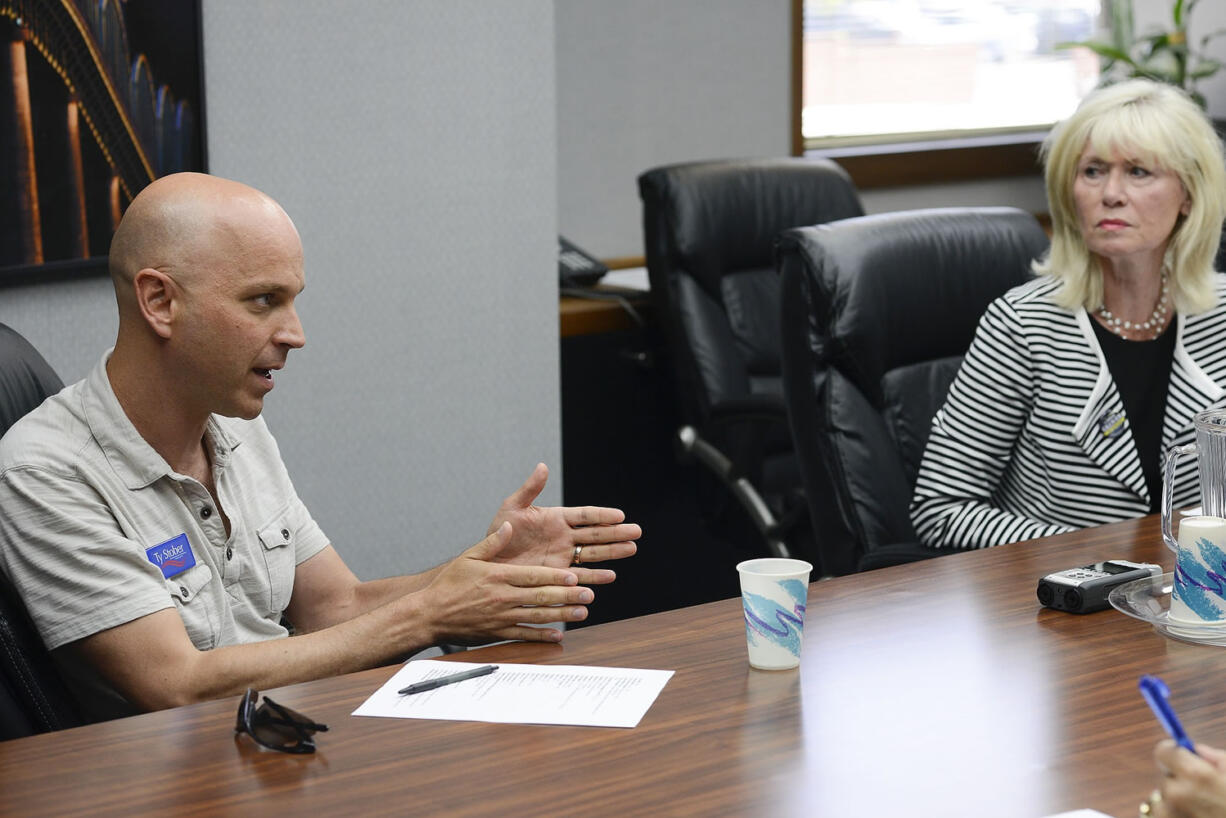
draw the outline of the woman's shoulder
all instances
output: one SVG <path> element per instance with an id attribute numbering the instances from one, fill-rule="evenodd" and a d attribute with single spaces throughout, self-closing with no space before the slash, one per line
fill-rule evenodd
<path id="1" fill-rule="evenodd" d="M 1195 318 L 1218 317 L 1226 314 L 1226 273 L 1214 272 L 1211 277 L 1211 286 L 1215 296 L 1215 302 L 1213 306 L 1202 312 L 1190 315 L 1188 319 Z"/>
<path id="2" fill-rule="evenodd" d="M 1015 286 L 994 300 L 989 308 L 989 313 L 993 310 L 1011 312 L 1023 319 L 1027 317 L 1047 321 L 1055 317 L 1072 319 L 1072 313 L 1057 304 L 1056 295 L 1061 285 L 1059 280 L 1047 275 L 1038 275 L 1025 283 Z"/>
<path id="3" fill-rule="evenodd" d="M 1218 296 L 1218 308 L 1222 308 L 1223 296 L 1226 296 L 1226 273 L 1222 272 L 1214 272 L 1212 278 L 1214 291 Z"/>
<path id="4" fill-rule="evenodd" d="M 1216 301 L 1209 309 L 1188 315 L 1186 320 L 1189 327 L 1213 326 L 1217 330 L 1226 318 L 1226 273 L 1219 273 L 1215 272 L 1212 276 L 1212 287 Z"/>
<path id="5" fill-rule="evenodd" d="M 1014 305 L 1020 305 L 1032 303 L 1054 303 L 1055 295 L 1061 285 L 1060 280 L 1048 275 L 1037 275 L 1028 281 L 1012 288 L 1003 295 L 1002 299 Z"/>

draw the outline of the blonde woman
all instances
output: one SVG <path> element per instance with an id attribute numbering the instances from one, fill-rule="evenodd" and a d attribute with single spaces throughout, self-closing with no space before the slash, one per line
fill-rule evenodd
<path id="1" fill-rule="evenodd" d="M 1037 277 L 991 303 L 944 405 L 934 419 L 912 502 L 912 520 L 921 539 L 930 546 L 986 547 L 1139 516 L 1158 510 L 1161 496 L 1161 463 L 1167 447 L 1192 441 L 1192 418 L 1197 412 L 1226 403 L 1226 278 L 1212 270 L 1226 212 L 1226 177 L 1221 142 L 1202 110 L 1177 88 L 1136 79 L 1096 91 L 1052 131 L 1042 150 L 1053 235 L 1049 254 L 1034 264 Z M 1194 504 L 1198 489 L 1193 460 L 1186 460 L 1176 475 L 1175 503 Z"/>

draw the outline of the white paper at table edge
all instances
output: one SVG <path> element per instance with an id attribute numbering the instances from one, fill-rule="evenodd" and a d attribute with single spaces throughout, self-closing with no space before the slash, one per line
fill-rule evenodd
<path id="1" fill-rule="evenodd" d="M 579 665 L 545 665 L 530 663 L 484 663 L 444 662 L 434 659 L 412 659 L 403 663 L 396 673 L 374 691 L 351 713 L 351 717 L 385 717 L 385 714 L 359 713 L 377 696 L 387 688 L 405 686 L 424 679 L 398 678 L 410 667 L 418 664 L 432 666 L 442 664 L 452 668 L 459 672 L 484 666 L 484 664 L 521 668 L 544 668 L 552 670 L 560 670 L 571 668 L 586 671 L 620 671 L 634 673 L 664 674 L 664 681 L 640 716 L 645 716 L 676 671 L 653 668 L 633 668 Z M 487 723 L 520 724 L 538 724 L 544 726 L 568 726 L 567 723 L 533 722 L 522 722 L 510 721 L 506 722 L 488 721 Z M 637 722 L 633 725 L 624 725 L 631 727 L 637 726 Z"/>

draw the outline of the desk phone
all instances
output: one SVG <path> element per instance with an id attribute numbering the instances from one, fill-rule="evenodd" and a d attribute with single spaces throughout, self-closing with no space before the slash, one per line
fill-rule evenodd
<path id="1" fill-rule="evenodd" d="M 559 275 L 560 285 L 564 287 L 590 287 L 608 272 L 608 267 L 560 235 L 558 241 Z"/>

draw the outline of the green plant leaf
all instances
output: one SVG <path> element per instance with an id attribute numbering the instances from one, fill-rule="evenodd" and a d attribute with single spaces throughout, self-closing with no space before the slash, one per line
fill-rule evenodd
<path id="1" fill-rule="evenodd" d="M 1159 32 L 1142 37 L 1137 40 L 1137 44 L 1148 44 L 1151 52 L 1160 50 L 1187 51 L 1186 39 L 1181 32 Z"/>
<path id="2" fill-rule="evenodd" d="M 1189 78 L 1196 80 L 1202 79 L 1211 76 L 1219 70 L 1223 65 L 1220 61 L 1212 59 L 1202 59 L 1197 63 L 1193 69 L 1189 71 Z"/>
<path id="3" fill-rule="evenodd" d="M 1087 48 L 1099 56 L 1115 61 L 1122 62 L 1131 66 L 1137 66 L 1137 64 L 1130 55 L 1114 46 L 1109 44 L 1098 42 L 1085 42 L 1076 44 Z"/>
<path id="4" fill-rule="evenodd" d="M 1145 78 L 1166 84 L 1178 87 L 1182 87 L 1175 73 L 1162 70 L 1162 69 L 1139 68 L 1131 75 L 1135 78 Z"/>
<path id="5" fill-rule="evenodd" d="M 1084 47 L 1099 55 L 1104 84 L 1118 80 L 1121 76 L 1143 77 L 1181 87 L 1193 85 L 1196 81 L 1213 75 L 1223 67 L 1223 63 L 1193 51 L 1187 38 L 1187 28 L 1192 12 L 1200 0 L 1172 0 L 1170 19 L 1174 24 L 1166 31 L 1156 30 L 1134 37 L 1133 0 L 1109 0 L 1105 4 L 1110 15 L 1111 43 L 1096 40 L 1061 44 L 1058 48 Z M 1224 27 L 1205 36 L 1199 41 L 1202 49 L 1213 39 L 1226 34 Z M 1204 107 L 1203 97 L 1188 87 L 1187 91 Z"/>
<path id="6" fill-rule="evenodd" d="M 1111 9 L 1111 26 L 1112 40 L 1117 49 L 1123 52 L 1127 52 L 1133 42 L 1133 15 L 1132 0 L 1112 0 Z"/>

